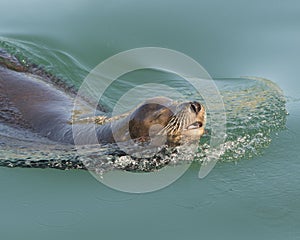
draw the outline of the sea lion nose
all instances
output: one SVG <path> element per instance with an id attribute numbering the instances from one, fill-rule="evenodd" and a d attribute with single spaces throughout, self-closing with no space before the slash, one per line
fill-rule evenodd
<path id="1" fill-rule="evenodd" d="M 200 112 L 201 108 L 201 104 L 199 102 L 193 101 L 194 102 L 190 102 L 190 106 L 191 110 L 195 112 L 197 114 Z"/>

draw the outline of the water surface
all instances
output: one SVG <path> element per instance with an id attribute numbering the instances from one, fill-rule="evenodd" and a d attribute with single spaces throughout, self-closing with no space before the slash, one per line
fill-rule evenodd
<path id="1" fill-rule="evenodd" d="M 1 9 L 0 34 L 12 43 L 23 41 L 34 44 L 29 47 L 32 59 L 36 56 L 42 57 L 38 62 L 45 65 L 56 74 L 79 84 L 89 70 L 108 57 L 123 50 L 147 46 L 167 47 L 184 53 L 194 58 L 207 69 L 213 78 L 239 78 L 243 76 L 256 76 L 270 79 L 282 89 L 287 101 L 286 129 L 275 132 L 267 148 L 252 158 L 242 158 L 237 161 L 220 162 L 206 178 L 201 180 L 196 177 L 200 166 L 194 164 L 182 178 L 167 188 L 153 193 L 139 195 L 117 192 L 102 185 L 86 171 L 75 170 L 63 171 L 51 169 L 0 168 L 1 187 L 2 191 L 0 203 L 1 215 L 1 236 L 6 239 L 28 238 L 33 239 L 51 239 L 55 238 L 78 239 L 89 237 L 110 238 L 151 239 L 155 238 L 178 239 L 254 239 L 299 239 L 300 231 L 299 147 L 300 127 L 299 94 L 300 90 L 299 77 L 300 48 L 299 15 L 300 4 L 296 1 L 201 1 L 109 1 L 34 1 L 2 2 Z M 40 54 L 35 54 L 34 46 L 44 47 Z"/>

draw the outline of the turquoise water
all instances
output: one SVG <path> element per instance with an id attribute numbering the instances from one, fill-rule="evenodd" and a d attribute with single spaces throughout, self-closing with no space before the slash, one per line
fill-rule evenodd
<path id="1" fill-rule="evenodd" d="M 41 64 L 50 62 L 49 70 L 78 85 L 89 70 L 108 57 L 127 49 L 149 46 L 166 47 L 185 53 L 203 65 L 214 78 L 237 78 L 241 76 L 256 76 L 270 79 L 279 85 L 287 99 L 288 116 L 285 130 L 278 131 L 272 138 L 270 146 L 263 151 L 262 155 L 233 162 L 220 162 L 205 179 L 197 179 L 199 167 L 196 163 L 177 181 L 165 189 L 142 195 L 122 193 L 108 188 L 96 181 L 88 172 L 76 170 L 62 171 L 51 169 L 0 168 L 2 194 L 0 203 L 1 213 L 1 235 L 5 239 L 17 239 L 21 238 L 44 239 L 62 238 L 69 239 L 96 238 L 115 239 L 119 238 L 140 239 L 166 238 L 171 239 L 299 239 L 300 204 L 299 173 L 299 122 L 300 118 L 298 68 L 300 58 L 299 5 L 296 1 L 266 1 L 262 2 L 218 1 L 163 1 L 110 1 L 79 1 L 23 2 L 17 3 L 2 3 L 2 12 L 0 22 L 0 35 L 12 41 L 34 43 L 29 49 L 34 53 L 34 46 L 44 46 L 43 59 L 38 60 Z"/>

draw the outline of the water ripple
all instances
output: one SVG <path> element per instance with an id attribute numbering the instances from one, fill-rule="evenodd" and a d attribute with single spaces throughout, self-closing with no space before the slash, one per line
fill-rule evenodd
<path id="1" fill-rule="evenodd" d="M 127 155 L 122 152 L 114 145 L 92 146 L 86 146 L 79 152 L 72 146 L 59 145 L 28 131 L 12 128 L 0 122 L 0 166 L 29 168 L 30 167 L 66 169 L 94 169 L 99 173 L 114 169 L 122 169 L 134 171 L 152 171 L 168 164 L 178 164 L 189 159 L 193 156 L 195 161 L 200 162 L 209 161 L 208 156 L 215 151 L 219 151 L 220 161 L 234 161 L 259 155 L 268 147 L 275 133 L 285 129 L 287 112 L 285 105 L 286 101 L 282 92 L 276 84 L 269 80 L 259 78 L 246 77 L 231 79 L 216 79 L 215 82 L 222 96 L 226 110 L 227 125 L 226 140 L 217 150 L 210 147 L 210 122 L 208 113 L 207 132 L 200 142 L 199 148 L 197 153 L 189 151 L 187 145 L 176 148 L 161 147 L 153 157 L 145 158 L 139 158 Z M 44 70 L 57 75 L 68 84 L 78 85 L 88 71 L 83 65 L 64 52 L 44 48 L 31 43 L 0 39 L 0 47 L 14 54 L 24 65 L 28 65 L 28 59 L 34 63 L 46 66 Z M 184 85 L 177 86 L 191 98 L 197 100 L 201 100 L 198 96 L 186 89 Z M 219 108 L 213 111 L 221 111 Z"/>

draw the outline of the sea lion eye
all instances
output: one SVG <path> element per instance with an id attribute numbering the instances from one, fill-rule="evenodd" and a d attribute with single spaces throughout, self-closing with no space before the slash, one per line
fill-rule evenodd
<path id="1" fill-rule="evenodd" d="M 173 114 L 171 110 L 169 108 L 165 107 L 161 108 L 163 109 L 160 109 L 153 114 L 153 118 L 156 120 L 157 120 L 161 119 L 159 120 L 165 119 L 165 121 L 168 121 Z"/>

